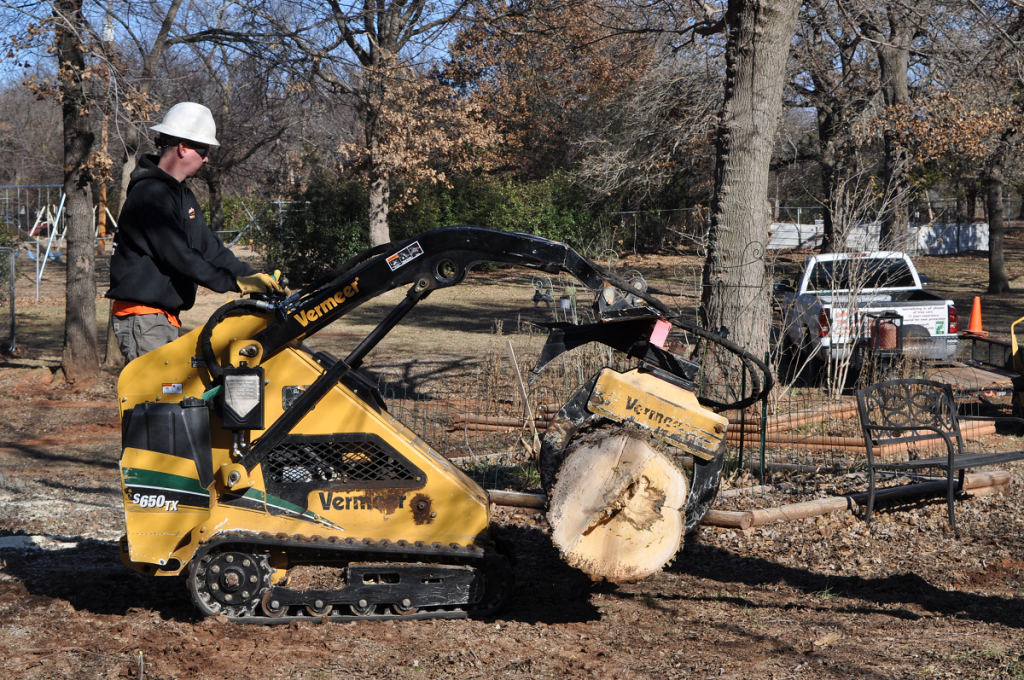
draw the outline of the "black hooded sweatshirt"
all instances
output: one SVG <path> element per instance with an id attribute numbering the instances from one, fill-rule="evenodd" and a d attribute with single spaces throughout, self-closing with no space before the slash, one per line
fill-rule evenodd
<path id="1" fill-rule="evenodd" d="M 198 201 L 185 182 L 179 182 L 157 166 L 159 158 L 153 154 L 140 159 L 139 166 L 132 174 L 114 241 L 114 250 L 110 265 L 110 287 L 105 296 L 112 299 L 155 307 L 175 315 L 194 306 L 198 284 L 220 293 L 239 290 L 235 279 L 256 273 L 250 266 L 238 260 L 206 224 Z"/>

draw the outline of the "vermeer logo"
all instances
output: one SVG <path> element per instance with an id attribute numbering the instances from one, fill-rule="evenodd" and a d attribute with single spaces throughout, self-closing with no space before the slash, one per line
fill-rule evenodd
<path id="1" fill-rule="evenodd" d="M 320 318 L 330 311 L 355 295 L 359 291 L 358 284 L 359 279 L 357 276 L 350 285 L 345 286 L 343 290 L 319 304 L 314 308 L 294 314 L 293 316 L 304 328 L 310 322 Z"/>
<path id="2" fill-rule="evenodd" d="M 381 498 L 375 498 L 368 496 L 348 496 L 336 495 L 332 492 L 319 492 L 319 499 L 323 510 L 355 510 L 384 509 L 388 503 L 382 502 Z M 397 497 L 398 503 L 397 508 L 404 508 L 405 494 Z M 394 505 L 392 501 L 391 506 L 393 512 Z"/>

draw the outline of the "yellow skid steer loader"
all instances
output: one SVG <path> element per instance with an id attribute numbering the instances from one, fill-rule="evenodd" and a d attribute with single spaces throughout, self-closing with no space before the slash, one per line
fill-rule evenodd
<path id="1" fill-rule="evenodd" d="M 750 395 L 731 405 L 699 400 L 694 391 L 699 366 L 662 348 L 669 324 L 736 353 L 753 374 L 768 374 L 763 364 L 720 337 L 679 319 L 655 297 L 606 272 L 565 245 L 534 236 L 461 226 L 436 229 L 404 242 L 371 249 L 286 299 L 255 296 L 225 304 L 200 328 L 131 362 L 120 375 L 118 393 L 122 425 L 121 473 L 126 528 L 120 547 L 124 564 L 150 577 L 184 575 L 195 605 L 205 616 L 224 615 L 237 622 L 276 623 L 312 617 L 333 620 L 491 616 L 506 606 L 513 589 L 512 557 L 490 533 L 489 494 L 390 414 L 375 385 L 357 370 L 366 356 L 431 291 L 459 284 L 476 263 L 496 262 L 573 275 L 595 294 L 595 324 L 553 324 L 535 373 L 566 350 L 597 341 L 638 359 L 638 368 L 623 373 L 604 368 L 564 405 L 544 440 L 540 458 L 544 487 L 550 491 L 567 460 L 579 467 L 599 458 L 610 461 L 617 473 L 583 494 L 619 500 L 596 509 L 562 501 L 557 512 L 581 531 L 562 551 L 581 565 L 594 550 L 615 543 L 616 523 L 646 530 L 667 518 L 679 523 L 676 533 L 696 526 L 713 502 L 719 483 L 727 420 L 713 411 L 747 406 L 767 393 L 756 378 Z M 306 348 L 303 341 L 371 298 L 403 285 L 407 294 L 344 360 Z M 694 457 L 690 488 L 653 469 L 650 453 L 628 436 L 594 446 L 577 446 L 580 437 L 604 425 L 648 434 Z M 337 570 L 340 588 L 288 588 L 288 569 L 300 565 L 323 565 Z M 673 553 L 671 536 L 658 550 Z"/>

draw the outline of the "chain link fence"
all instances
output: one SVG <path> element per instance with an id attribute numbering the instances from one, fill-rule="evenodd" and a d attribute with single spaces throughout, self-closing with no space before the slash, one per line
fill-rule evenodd
<path id="1" fill-rule="evenodd" d="M 0 251 L 0 353 L 9 354 L 14 352 L 16 348 L 15 281 L 15 262 L 16 250 L 3 247 Z"/>
<path id="2" fill-rule="evenodd" d="M 827 367 L 817 372 L 786 355 L 778 306 L 773 308 L 766 361 L 777 380 L 768 400 L 741 411 L 729 411 L 724 488 L 735 498 L 763 507 L 829 494 L 852 493 L 866 489 L 866 451 L 853 392 L 856 388 L 894 377 L 922 377 L 958 383 L 961 413 L 976 415 L 1010 415 L 1011 391 L 994 391 L 984 384 L 984 378 L 965 374 L 952 376 L 949 371 L 968 370 L 907 359 L 876 360 L 868 356 L 861 367 L 840 371 Z M 379 387 L 393 414 L 485 488 L 539 492 L 540 484 L 532 441 L 543 436 L 556 411 L 599 370 L 607 365 L 621 371 L 635 367 L 636 361 L 598 344 L 567 352 L 531 383 L 531 369 L 546 339 L 546 331 L 537 325 L 522 324 L 506 333 L 498 326 L 481 361 L 453 372 L 432 364 L 377 373 Z M 704 255 L 699 243 L 692 255 L 684 255 L 650 281 L 650 290 L 687 320 L 698 322 Z M 700 363 L 699 393 L 738 399 L 756 378 L 738 366 L 727 374 L 711 374 L 705 367 L 721 362 L 676 328 L 668 337 L 668 349 Z M 569 281 L 535 281 L 532 292 L 551 297 L 551 321 L 592 322 L 590 293 L 577 294 Z M 804 264 L 790 254 L 781 254 L 753 246 L 741 266 L 764 268 L 763 282 L 741 297 L 771 301 L 773 282 L 793 275 Z M 967 439 L 978 438 L 995 430 L 989 422 L 964 431 Z M 640 275 L 635 271 L 623 271 L 610 253 L 601 262 L 629 278 Z M 719 296 L 730 294 L 723 278 L 712 282 Z M 889 475 L 889 484 L 916 481 L 918 477 Z M 524 298 L 530 291 L 524 282 Z"/>

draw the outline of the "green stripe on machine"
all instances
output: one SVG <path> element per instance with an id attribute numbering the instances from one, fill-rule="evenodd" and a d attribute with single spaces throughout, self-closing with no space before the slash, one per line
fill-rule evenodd
<path id="1" fill-rule="evenodd" d="M 199 481 L 193 478 L 140 468 L 121 468 L 122 476 L 125 486 L 141 486 L 165 488 L 172 489 L 188 493 L 209 496 L 209 491 L 200 485 Z"/>

